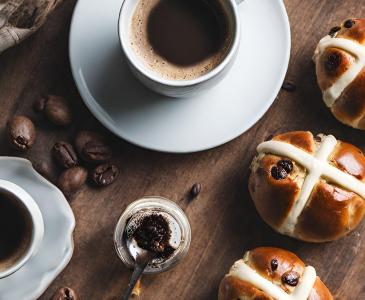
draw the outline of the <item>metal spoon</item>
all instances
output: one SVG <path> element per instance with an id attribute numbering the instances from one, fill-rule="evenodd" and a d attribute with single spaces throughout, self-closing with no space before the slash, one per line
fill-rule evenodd
<path id="1" fill-rule="evenodd" d="M 135 261 L 134 270 L 130 279 L 130 281 L 122 299 L 124 300 L 128 300 L 132 292 L 134 287 L 141 276 L 144 270 L 148 264 L 156 255 L 156 254 L 157 253 L 146 250 L 143 249 L 138 246 L 136 240 L 133 238 L 129 238 L 126 242 L 129 252 L 134 259 Z"/>

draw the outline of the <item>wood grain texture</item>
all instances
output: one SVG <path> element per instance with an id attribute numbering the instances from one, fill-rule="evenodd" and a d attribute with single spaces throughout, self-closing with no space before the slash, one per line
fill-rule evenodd
<path id="1" fill-rule="evenodd" d="M 25 114 L 33 119 L 38 129 L 38 138 L 33 149 L 24 155 L 37 165 L 44 161 L 49 162 L 52 167 L 50 178 L 54 180 L 60 170 L 55 167 L 50 156 L 50 149 L 58 139 L 71 140 L 77 130 L 84 128 L 100 130 L 109 136 L 115 150 L 114 161 L 121 167 L 121 173 L 116 183 L 104 189 L 96 189 L 88 185 L 84 187 L 69 200 L 78 223 L 75 232 L 75 251 L 71 262 L 40 299 L 48 300 L 58 287 L 68 285 L 77 291 L 81 300 L 119 299 L 131 274 L 122 264 L 115 253 L 112 238 L 113 230 L 120 214 L 129 203 L 145 195 L 161 195 L 176 201 L 185 209 L 192 226 L 192 243 L 188 257 L 173 270 L 157 276 L 143 277 L 141 300 L 150 299 L 216 299 L 219 282 L 234 261 L 240 257 L 246 249 L 264 245 L 281 247 L 294 251 L 306 262 L 316 267 L 319 274 L 337 299 L 365 299 L 365 221 L 348 237 L 336 242 L 317 245 L 301 242 L 276 234 L 258 217 L 248 193 L 247 184 L 250 163 L 255 153 L 255 146 L 269 135 L 292 130 L 310 130 L 316 133 L 332 133 L 338 138 L 355 144 L 365 151 L 365 132 L 349 128 L 337 122 L 324 105 L 315 79 L 312 55 L 317 42 L 333 26 L 350 17 L 361 17 L 365 15 L 364 1 L 354 0 L 286 0 L 292 31 L 292 54 L 287 78 L 297 85 L 297 91 L 293 93 L 281 92 L 272 107 L 258 123 L 246 133 L 226 145 L 204 152 L 186 155 L 165 154 L 144 150 L 129 144 L 107 133 L 85 108 L 73 82 L 69 66 L 67 49 L 69 26 L 75 1 L 66 0 L 53 14 L 42 29 L 27 41 L 13 49 L 8 50 L 0 56 L 0 155 L 18 155 L 7 146 L 5 135 L 5 126 L 8 119 L 15 114 Z M 73 110 L 82 116 L 82 122 L 76 122 L 69 130 L 58 130 L 32 111 L 31 106 L 41 94 L 53 93 L 65 96 L 71 101 Z M 194 182 L 200 182 L 204 188 L 198 198 L 189 203 L 185 197 Z"/>

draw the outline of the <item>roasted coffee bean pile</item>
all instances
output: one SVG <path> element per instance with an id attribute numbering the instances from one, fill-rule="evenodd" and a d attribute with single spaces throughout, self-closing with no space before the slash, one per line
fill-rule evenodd
<path id="1" fill-rule="evenodd" d="M 92 131 L 84 130 L 77 133 L 73 143 L 61 140 L 55 143 L 51 151 L 53 157 L 56 164 L 63 170 L 58 178 L 57 183 L 58 187 L 68 196 L 75 192 L 84 185 L 89 176 L 94 185 L 100 187 L 107 186 L 113 183 L 119 174 L 119 168 L 115 165 L 109 162 L 112 157 L 113 152 L 111 147 L 105 137 L 98 133 Z M 36 100 L 33 106 L 34 110 L 38 113 L 42 113 L 47 120 L 58 127 L 66 127 L 72 124 L 73 118 L 72 111 L 66 99 L 59 96 L 50 95 Z M 34 144 L 36 140 L 36 128 L 31 119 L 25 116 L 15 116 L 9 120 L 7 128 L 9 144 L 15 149 L 23 152 L 29 150 Z M 40 164 L 42 170 L 38 170 L 45 176 L 48 177 L 50 168 L 44 162 Z"/>

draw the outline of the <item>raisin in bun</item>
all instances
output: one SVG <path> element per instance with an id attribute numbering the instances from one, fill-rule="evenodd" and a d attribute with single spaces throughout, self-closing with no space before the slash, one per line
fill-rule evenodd
<path id="1" fill-rule="evenodd" d="M 350 19 L 343 22 L 341 26 L 337 26 L 331 29 L 330 33 L 320 41 L 315 51 L 314 58 L 316 65 L 317 81 L 322 92 L 324 101 L 336 118 L 343 123 L 355 128 L 365 129 L 365 28 L 365 19 Z"/>
<path id="2" fill-rule="evenodd" d="M 244 257 L 234 263 L 229 272 L 220 283 L 218 300 L 308 300 L 328 300 L 333 299 L 332 295 L 324 284 L 316 274 L 315 268 L 306 265 L 293 253 L 282 249 L 266 247 L 260 247 L 245 253 Z"/>
<path id="3" fill-rule="evenodd" d="M 272 140 L 264 142 L 258 145 L 257 150 L 259 154 L 254 159 L 251 166 L 251 174 L 249 180 L 249 191 L 259 214 L 271 227 L 280 233 L 294 237 L 301 240 L 312 242 L 323 242 L 337 239 L 345 235 L 357 226 L 365 213 L 365 157 L 361 151 L 353 145 L 336 140 L 332 135 L 319 135 L 315 137 L 309 132 L 298 131 L 286 133 L 275 136 Z"/>

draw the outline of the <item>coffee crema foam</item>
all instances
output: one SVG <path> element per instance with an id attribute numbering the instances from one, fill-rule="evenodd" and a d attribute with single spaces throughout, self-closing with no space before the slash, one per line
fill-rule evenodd
<path id="1" fill-rule="evenodd" d="M 149 30 L 148 25 L 151 12 L 164 0 L 139 0 L 133 15 L 130 28 L 130 43 L 133 50 L 146 66 L 158 75 L 166 79 L 173 80 L 191 80 L 203 76 L 216 67 L 224 60 L 230 47 L 232 42 L 232 38 L 227 24 L 225 35 L 218 50 L 198 61 L 188 65 L 176 64 L 168 60 L 157 52 L 151 44 L 148 32 Z M 168 21 L 165 26 L 169 26 Z"/>

